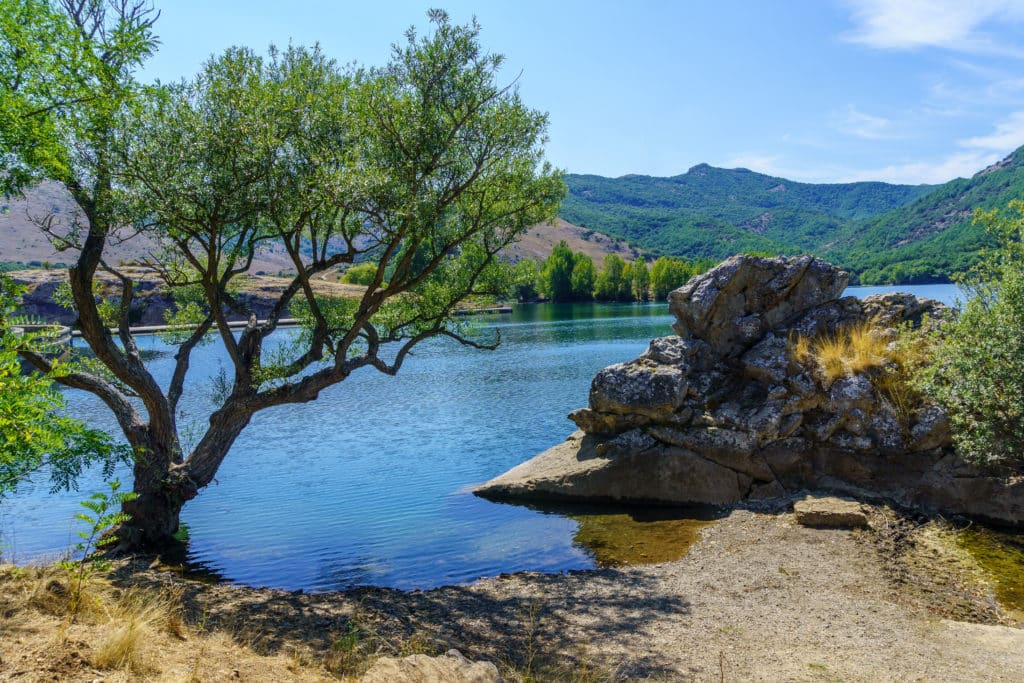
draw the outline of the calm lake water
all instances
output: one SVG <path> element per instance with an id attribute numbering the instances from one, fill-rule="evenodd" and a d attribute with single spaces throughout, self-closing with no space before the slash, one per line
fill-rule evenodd
<path id="1" fill-rule="evenodd" d="M 586 404 L 590 381 L 599 369 L 641 354 L 651 338 L 672 333 L 666 305 L 549 304 L 516 307 L 512 314 L 479 318 L 480 326 L 499 331 L 503 342 L 496 352 L 477 351 L 446 342 L 424 344 L 393 378 L 366 369 L 306 405 L 281 407 L 258 414 L 236 443 L 213 484 L 185 507 L 182 517 L 190 532 L 189 563 L 226 580 L 290 589 L 329 590 L 368 584 L 407 588 L 425 588 L 520 570 L 561 571 L 629 560 L 629 551 L 602 552 L 610 536 L 672 538 L 683 548 L 703 520 L 682 519 L 673 527 L 665 513 L 608 514 L 609 510 L 539 510 L 488 502 L 472 496 L 468 490 L 564 439 L 575 428 L 565 414 Z M 103 484 L 96 475 L 82 479 L 81 492 L 50 494 L 44 480 L 0 504 L 0 553 L 17 561 L 56 555 L 73 543 L 77 502 Z M 185 412 L 199 420 L 207 413 L 209 379 L 227 364 L 214 345 L 197 350 Z M 905 291 L 954 303 L 958 290 L 949 284 L 890 288 L 852 288 L 848 293 L 863 296 L 881 291 Z M 74 391 L 67 396 L 73 413 L 117 432 L 106 411 L 87 396 Z M 156 337 L 145 337 L 139 344 L 155 355 L 155 373 L 166 382 L 172 363 L 166 348 Z"/>

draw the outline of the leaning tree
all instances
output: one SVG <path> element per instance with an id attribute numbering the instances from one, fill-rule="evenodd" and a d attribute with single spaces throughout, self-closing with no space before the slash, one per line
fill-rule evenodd
<path id="1" fill-rule="evenodd" d="M 69 53 L 65 58 L 25 53 L 13 39 L 1 46 L 0 76 L 14 86 L 3 114 L 19 116 L 19 130 L 5 138 L 3 152 L 11 183 L 48 178 L 65 184 L 88 219 L 79 232 L 58 238 L 81 249 L 69 273 L 70 293 L 94 361 L 56 373 L 62 384 L 95 393 L 113 412 L 134 454 L 134 499 L 124 505 L 132 520 L 121 531 L 122 543 L 132 547 L 160 546 L 177 531 L 180 508 L 209 483 L 256 411 L 311 400 L 360 369 L 395 375 L 415 345 L 437 336 L 484 348 L 494 344 L 466 333 L 457 321 L 457 308 L 469 297 L 492 290 L 500 280 L 497 254 L 529 226 L 552 217 L 565 190 L 559 173 L 542 160 L 547 117 L 523 105 L 515 89 L 496 83 L 502 59 L 481 49 L 477 24 L 453 25 L 442 11 L 431 11 L 432 32 L 423 37 L 410 30 L 385 68 L 341 68 L 317 49 L 272 50 L 266 59 L 238 47 L 210 60 L 193 80 L 171 85 L 138 87 L 131 72 L 153 49 L 151 10 L 128 0 L 64 0 L 56 10 L 44 1 L 21 0 L 3 8 L 5 23 L 18 11 L 36 19 L 12 23 L 26 33 L 54 24 Z M 113 235 L 127 225 L 161 247 L 144 264 L 176 296 L 176 321 L 191 324 L 176 341 L 172 376 L 161 385 L 147 366 L 128 323 L 137 279 L 104 256 Z M 178 422 L 193 350 L 211 340 L 224 346 L 230 369 L 203 433 L 192 443 L 183 438 Z M 260 250 L 269 246 L 287 254 L 295 272 L 261 320 L 238 288 Z M 314 278 L 339 266 L 369 259 L 377 265 L 372 281 L 358 299 L 329 299 L 314 292 Z M 97 296 L 97 280 L 104 271 L 121 283 L 115 305 Z M 299 318 L 303 326 L 283 343 L 275 332 L 285 317 Z M 65 92 L 46 81 L 71 70 Z M 26 351 L 29 360 L 46 371 L 48 358 Z M 241 331 L 231 328 L 233 318 L 246 321 Z"/>

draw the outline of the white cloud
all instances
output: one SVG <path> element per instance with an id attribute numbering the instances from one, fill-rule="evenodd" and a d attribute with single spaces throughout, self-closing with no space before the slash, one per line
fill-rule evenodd
<path id="1" fill-rule="evenodd" d="M 959 139 L 955 144 L 962 149 L 933 161 L 915 161 L 868 168 L 853 168 L 841 165 L 819 166 L 796 165 L 786 161 L 782 155 L 773 155 L 750 152 L 737 155 L 723 163 L 726 168 L 742 167 L 763 173 L 802 182 L 831 183 L 878 181 L 901 184 L 941 184 L 958 177 L 970 177 L 986 167 L 1000 160 L 1019 147 L 1024 145 L 1024 111 L 1015 111 L 997 124 L 990 134 Z"/>
<path id="2" fill-rule="evenodd" d="M 1024 4 L 1017 0 L 847 0 L 857 27 L 845 36 L 846 40 L 879 49 L 910 49 L 926 47 L 935 47 L 964 52 L 1004 54 L 1024 57 L 1024 52 L 1018 48 L 1000 44 L 982 30 L 990 22 L 1004 22 L 1024 19 Z"/>
<path id="3" fill-rule="evenodd" d="M 858 138 L 876 140 L 896 137 L 892 129 L 892 121 L 886 118 L 867 114 L 858 110 L 850 105 L 845 114 L 835 124 L 836 129 L 844 133 Z"/>
<path id="4" fill-rule="evenodd" d="M 788 171 L 779 165 L 781 157 L 777 155 L 761 155 L 754 153 L 743 153 L 734 156 L 722 163 L 722 167 L 727 168 L 744 168 L 769 175 L 790 178 L 791 176 L 786 175 Z"/>
<path id="5" fill-rule="evenodd" d="M 840 176 L 838 182 L 878 181 L 900 184 L 941 184 L 958 177 L 969 177 L 1000 159 L 1002 155 L 998 153 L 980 151 L 978 150 L 952 154 L 936 162 L 913 162 L 901 164 L 892 164 L 879 168 L 859 170 L 849 170 Z"/>
<path id="6" fill-rule="evenodd" d="M 963 147 L 984 150 L 994 150 L 1006 153 L 1024 144 L 1024 111 L 1018 111 L 1012 113 L 1004 120 L 997 124 L 994 131 L 988 135 L 968 138 L 959 141 L 959 145 Z"/>

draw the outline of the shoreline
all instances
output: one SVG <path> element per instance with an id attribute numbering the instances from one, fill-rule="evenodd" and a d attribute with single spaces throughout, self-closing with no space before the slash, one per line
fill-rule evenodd
<path id="1" fill-rule="evenodd" d="M 248 649 L 233 653 L 233 669 L 246 669 L 254 658 L 287 658 L 304 663 L 291 669 L 294 680 L 323 680 L 347 635 L 357 633 L 347 671 L 357 673 L 381 654 L 440 653 L 454 647 L 471 659 L 495 662 L 507 680 L 563 680 L 622 680 L 759 680 L 868 680 L 924 677 L 931 681 L 1013 680 L 1014 671 L 1024 670 L 1024 631 L 1019 620 L 998 605 L 992 593 L 942 535 L 938 523 L 923 524 L 884 508 L 872 508 L 869 530 L 806 528 L 795 523 L 792 513 L 737 510 L 702 531 L 700 539 L 682 559 L 659 564 L 548 574 L 521 572 L 423 591 L 365 587 L 322 594 L 204 583 L 150 566 L 148 557 L 122 562 L 113 580 L 119 591 L 174 591 L 187 627 L 201 630 L 173 647 L 192 649 L 219 633 Z M 84 634 L 76 646 L 87 660 Z"/>

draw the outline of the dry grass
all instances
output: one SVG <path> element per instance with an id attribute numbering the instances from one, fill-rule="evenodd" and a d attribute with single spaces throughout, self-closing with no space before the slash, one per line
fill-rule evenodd
<path id="1" fill-rule="evenodd" d="M 0 564 L 0 680 L 89 680 L 216 681 L 233 679 L 289 681 L 332 680 L 316 658 L 307 657 L 299 661 L 285 655 L 262 656 L 240 642 L 234 633 L 226 631 L 204 631 L 201 624 L 189 623 L 179 586 L 173 583 L 161 586 L 119 588 L 104 575 L 91 576 L 84 586 L 80 611 L 73 613 L 67 572 L 58 567 L 18 567 Z"/>
<path id="2" fill-rule="evenodd" d="M 819 371 L 823 380 L 829 383 L 841 378 L 864 373 L 884 366 L 892 360 L 888 343 L 883 334 L 868 323 L 864 323 L 840 330 L 836 333 L 812 339 L 799 335 L 792 343 L 792 354 L 794 359 L 804 364 L 810 359 Z"/>
<path id="3" fill-rule="evenodd" d="M 868 375 L 876 389 L 891 403 L 899 416 L 906 418 L 913 415 L 923 399 L 913 385 L 913 377 L 920 368 L 930 361 L 931 347 L 927 336 L 908 329 L 901 330 L 893 337 L 867 323 L 841 329 L 834 334 L 814 338 L 802 335 L 792 336 L 789 341 L 790 357 L 800 364 L 813 367 L 820 380 L 827 386 L 839 379 L 859 374 Z"/>

